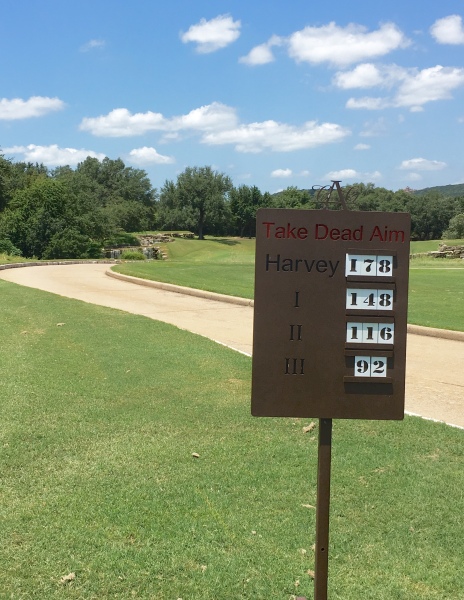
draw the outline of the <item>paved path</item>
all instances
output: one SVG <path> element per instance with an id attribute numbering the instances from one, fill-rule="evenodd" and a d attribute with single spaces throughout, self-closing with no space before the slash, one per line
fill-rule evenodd
<path id="1" fill-rule="evenodd" d="M 66 266 L 58 265 L 10 269 L 0 271 L 0 278 L 16 283 L 91 303 L 111 307 L 169 323 L 209 338 L 243 352 L 251 354 L 253 310 L 250 306 L 240 306 L 220 301 L 176 293 L 119 280 L 106 275 L 109 266 L 104 264 L 79 264 Z M 412 413 L 464 427 L 464 341 L 452 340 L 408 334 L 406 393 L 406 410 Z"/>

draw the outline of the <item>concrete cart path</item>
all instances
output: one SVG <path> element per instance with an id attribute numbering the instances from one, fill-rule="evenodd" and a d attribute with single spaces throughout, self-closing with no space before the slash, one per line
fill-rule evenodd
<path id="1" fill-rule="evenodd" d="M 252 354 L 252 333 L 253 311 L 251 306 L 240 306 L 230 303 L 167 291 L 113 278 L 106 275 L 109 264 L 78 264 L 74 265 L 59 265 L 9 269 L 0 271 L 0 278 L 5 280 L 91 303 L 114 308 L 166 322 L 209 338 L 242 352 Z M 410 413 L 464 427 L 464 341 L 408 334 L 406 389 L 406 410 Z"/>

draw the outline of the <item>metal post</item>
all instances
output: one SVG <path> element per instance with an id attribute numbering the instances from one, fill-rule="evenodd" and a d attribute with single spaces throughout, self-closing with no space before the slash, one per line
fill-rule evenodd
<path id="1" fill-rule="evenodd" d="M 327 600 L 328 582 L 328 555 L 329 533 L 330 489 L 331 459 L 332 425 L 332 419 L 319 419 L 318 463 L 317 490 L 316 523 L 315 569 L 315 576 L 314 587 L 315 593 L 314 600 Z"/>

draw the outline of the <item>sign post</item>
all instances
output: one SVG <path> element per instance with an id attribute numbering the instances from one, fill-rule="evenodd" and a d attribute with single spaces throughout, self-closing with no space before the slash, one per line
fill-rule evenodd
<path id="1" fill-rule="evenodd" d="M 326 600 L 328 588 L 328 557 L 329 535 L 330 493 L 331 455 L 332 431 L 332 419 L 320 419 L 319 426 L 318 459 L 317 486 L 316 521 L 315 566 L 315 579 L 314 583 L 315 591 L 315 600 Z"/>
<path id="2" fill-rule="evenodd" d="M 316 418 L 320 420 L 319 439 L 315 600 L 327 599 L 328 545 L 332 419 L 404 419 L 404 403 L 410 215 L 403 213 L 326 210 L 260 209 L 257 214 L 252 391 L 251 411 L 253 416 Z"/>

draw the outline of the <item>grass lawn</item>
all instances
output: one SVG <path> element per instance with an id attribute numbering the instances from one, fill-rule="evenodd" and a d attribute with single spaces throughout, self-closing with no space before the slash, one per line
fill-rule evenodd
<path id="1" fill-rule="evenodd" d="M 13 256 L 2 253 L 0 253 L 0 264 L 18 263 L 27 262 L 28 262 L 28 259 L 22 258 L 24 257 Z"/>
<path id="2" fill-rule="evenodd" d="M 255 240 L 232 238 L 215 238 L 200 241 L 191 239 L 177 239 L 173 242 L 163 245 L 170 259 L 166 261 L 138 262 L 121 264 L 114 267 L 116 271 L 137 277 L 156 280 L 220 293 L 248 298 L 253 298 Z"/>
<path id="3" fill-rule="evenodd" d="M 253 298 L 254 275 L 254 240 L 230 239 L 201 240 L 178 240 L 165 246 L 169 254 L 169 261 L 126 263 L 113 267 L 116 271 L 134 276 L 248 298 Z M 447 329 L 464 331 L 464 261 L 427 258 L 415 258 L 411 260 L 410 273 L 409 310 L 408 321 L 413 324 Z M 413 242 L 414 252 L 418 253 L 428 251 L 431 244 L 437 250 L 439 242 Z M 458 243 L 459 239 L 448 242 Z"/>
<path id="4" fill-rule="evenodd" d="M 415 267 L 413 261 L 410 271 L 409 299 L 408 322 L 413 324 L 460 331 L 464 331 L 464 272 L 463 268 L 436 269 Z"/>
<path id="5" fill-rule="evenodd" d="M 312 596 L 313 545 L 315 526 L 317 432 L 303 433 L 307 420 L 252 418 L 249 413 L 250 358 L 197 336 L 145 318 L 75 301 L 0 281 L 2 304 L 0 464 L 0 598 L 39 599 L 254 600 L 268 598 L 289 600 L 295 595 Z M 464 436 L 461 430 L 411 417 L 402 422 L 335 421 L 334 429 L 331 524 L 330 600 L 462 600 L 464 596 L 464 471 Z"/>
<path id="6" fill-rule="evenodd" d="M 410 245 L 411 253 L 423 253 L 433 251 L 439 251 L 439 244 L 454 245 L 464 245 L 464 240 L 454 239 L 449 240 L 439 240 L 417 241 L 412 241 Z"/>

